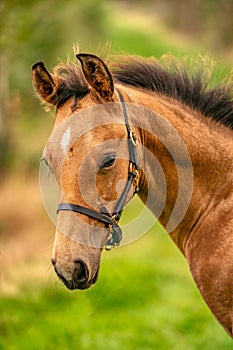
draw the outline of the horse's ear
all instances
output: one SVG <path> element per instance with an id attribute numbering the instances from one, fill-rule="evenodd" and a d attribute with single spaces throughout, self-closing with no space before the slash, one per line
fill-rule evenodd
<path id="1" fill-rule="evenodd" d="M 53 104 L 55 105 L 57 100 L 57 92 L 59 85 L 60 82 L 58 78 L 52 74 L 49 73 L 45 66 L 43 62 L 36 62 L 32 67 L 32 79 L 35 87 L 37 91 L 43 100 L 48 103 Z"/>
<path id="2" fill-rule="evenodd" d="M 102 98 L 108 101 L 112 101 L 112 98 L 114 90 L 113 78 L 105 63 L 98 57 L 91 54 L 87 54 L 81 53 L 76 55 L 77 59 L 81 62 L 83 72 L 85 77 L 87 81 L 98 93 Z"/>

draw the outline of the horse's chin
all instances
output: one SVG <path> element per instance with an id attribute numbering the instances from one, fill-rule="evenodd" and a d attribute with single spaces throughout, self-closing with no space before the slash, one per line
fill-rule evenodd
<path id="1" fill-rule="evenodd" d="M 68 290 L 84 290 L 88 289 L 93 286 L 93 283 L 89 282 L 90 283 L 80 284 L 73 283 L 73 281 L 69 281 L 68 283 L 64 283 Z"/>
<path id="2" fill-rule="evenodd" d="M 58 273 L 57 274 L 59 278 L 69 291 L 70 290 L 85 290 L 90 288 L 91 287 L 96 283 L 98 279 L 98 275 L 99 269 L 98 269 L 94 277 L 91 279 L 83 282 L 75 280 L 75 278 L 74 278 L 71 280 L 66 280 L 63 276 Z"/>

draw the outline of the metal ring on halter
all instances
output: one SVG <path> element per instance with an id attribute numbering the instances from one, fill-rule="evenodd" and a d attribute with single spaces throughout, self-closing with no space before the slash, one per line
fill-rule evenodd
<path id="1" fill-rule="evenodd" d="M 131 129 L 130 134 L 130 139 L 132 142 L 132 143 L 134 146 L 135 148 L 137 146 L 136 142 L 136 138 L 133 132 L 132 131 Z"/>

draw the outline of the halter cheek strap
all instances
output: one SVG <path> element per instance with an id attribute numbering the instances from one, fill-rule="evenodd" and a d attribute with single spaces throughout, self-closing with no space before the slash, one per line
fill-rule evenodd
<path id="1" fill-rule="evenodd" d="M 105 248 L 107 250 L 119 245 L 122 239 L 122 230 L 118 224 L 128 195 L 132 185 L 134 188 L 134 194 L 138 192 L 139 175 L 138 170 L 139 169 L 137 153 L 136 148 L 136 137 L 130 128 L 127 111 L 123 97 L 119 90 L 117 90 L 119 96 L 123 111 L 127 133 L 128 139 L 129 161 L 128 177 L 127 182 L 123 191 L 115 207 L 112 215 L 111 216 L 105 207 L 101 207 L 99 212 L 89 208 L 82 206 L 74 204 L 66 203 L 60 203 L 57 208 L 57 214 L 62 210 L 72 211 L 78 213 L 82 214 L 95 219 L 108 225 L 109 225 L 110 233 Z"/>

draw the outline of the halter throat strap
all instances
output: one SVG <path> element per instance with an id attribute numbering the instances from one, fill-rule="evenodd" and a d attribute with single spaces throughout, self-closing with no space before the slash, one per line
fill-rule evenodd
<path id="1" fill-rule="evenodd" d="M 121 229 L 118 224 L 128 195 L 132 186 L 134 187 L 134 195 L 138 192 L 139 188 L 138 186 L 139 180 L 139 176 L 138 171 L 139 167 L 138 162 L 138 158 L 136 148 L 136 137 L 130 128 L 128 116 L 124 99 L 120 91 L 116 90 L 119 96 L 123 111 L 128 140 L 129 160 L 128 178 L 124 189 L 117 203 L 111 216 L 105 207 L 101 207 L 99 212 L 95 210 L 82 206 L 74 204 L 68 203 L 59 203 L 57 209 L 57 214 L 62 210 L 67 211 L 71 211 L 82 214 L 95 219 L 108 225 L 110 229 L 110 234 L 105 247 L 106 250 L 110 250 L 114 247 L 119 245 L 122 238 L 122 233 Z"/>

